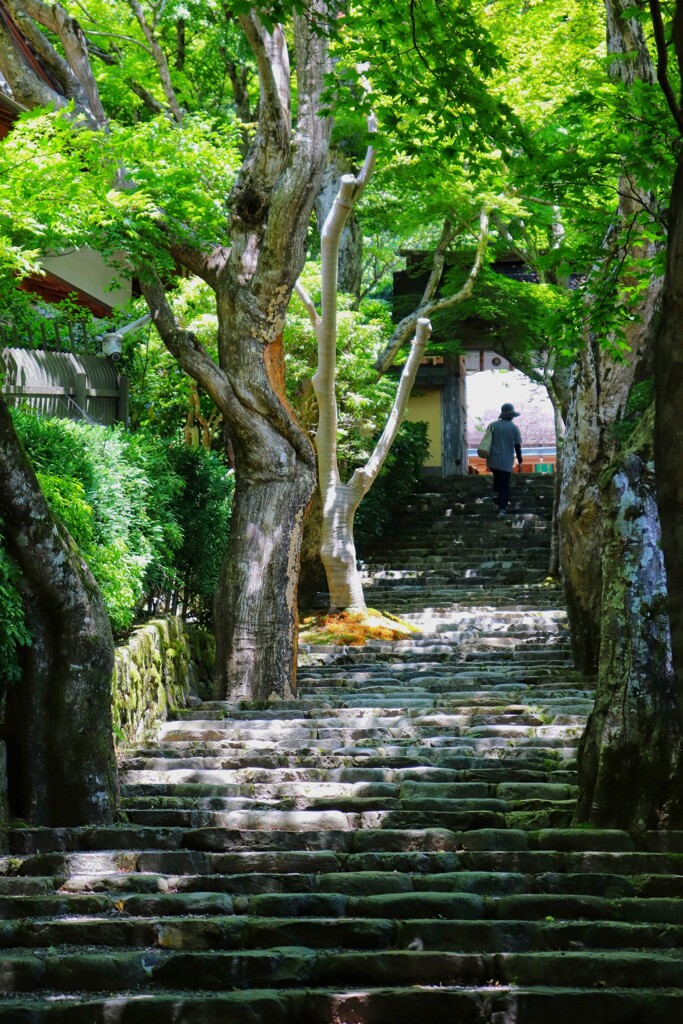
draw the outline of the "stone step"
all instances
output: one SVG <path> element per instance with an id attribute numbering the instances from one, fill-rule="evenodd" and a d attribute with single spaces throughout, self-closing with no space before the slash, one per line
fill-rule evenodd
<path id="1" fill-rule="evenodd" d="M 137 756 L 170 757 L 202 752 L 209 757 L 201 760 L 220 761 L 219 769 L 228 757 L 234 771 L 245 772 L 282 770 L 288 772 L 296 770 L 320 772 L 322 763 L 332 771 L 347 769 L 392 770 L 408 769 L 412 770 L 433 769 L 458 771 L 463 778 L 478 778 L 518 781 L 539 781 L 550 775 L 555 778 L 558 771 L 574 779 L 576 766 L 573 760 L 563 759 L 559 750 L 548 751 L 497 747 L 475 753 L 472 749 L 456 754 L 447 748 L 422 748 L 420 757 L 389 755 L 384 752 L 363 752 L 359 754 L 325 754 L 323 759 L 318 751 L 309 754 L 296 751 L 275 752 L 271 749 L 239 752 L 223 751 L 220 744 L 212 743 L 205 745 L 189 742 L 178 746 L 175 751 L 170 747 L 137 750 Z"/>
<path id="2" fill-rule="evenodd" d="M 680 863 L 673 854 L 623 851 L 560 851 L 532 849 L 522 846 L 511 829 L 507 848 L 502 842 L 487 842 L 482 832 L 461 833 L 451 846 L 434 835 L 428 843 L 420 831 L 392 830 L 378 844 L 376 836 L 355 837 L 350 845 L 339 833 L 325 833 L 329 849 L 315 836 L 316 847 L 302 848 L 302 834 L 261 838 L 250 847 L 234 833 L 207 829 L 193 834 L 183 846 L 181 830 L 147 830 L 147 841 L 156 840 L 160 848 L 128 848 L 131 839 L 143 829 L 122 829 L 122 849 L 68 853 L 43 853 L 16 860 L 15 873 L 2 879 L 4 890 L 40 894 L 118 889 L 155 892 L 200 891 L 269 891 L 269 876 L 294 876 L 286 891 L 333 890 L 343 892 L 410 891 L 405 879 L 412 879 L 414 889 L 473 891 L 486 895 L 513 892 L 554 892 L 605 896 L 678 897 L 681 887 Z M 526 878 L 525 887 L 508 889 L 507 878 Z M 113 885 L 98 886 L 101 878 L 113 878 Z M 370 887 L 355 888 L 357 876 Z M 498 888 L 489 878 L 504 878 Z M 481 879 L 481 889 L 474 885 L 475 878 Z M 78 881 L 85 879 L 91 884 L 85 887 Z M 378 879 L 389 880 L 382 886 Z"/>
<path id="3" fill-rule="evenodd" d="M 181 843 L 190 850 L 334 850 L 337 854 L 387 850 L 434 851 L 544 851 L 564 855 L 589 855 L 609 864 L 623 863 L 628 873 L 631 863 L 640 864 L 659 857 L 666 857 L 667 873 L 673 873 L 670 866 L 683 851 L 683 833 L 645 833 L 638 843 L 626 833 L 617 830 L 573 829 L 550 829 L 531 831 L 519 829 L 482 829 L 460 833 L 441 828 L 401 829 L 331 830 L 325 821 L 320 830 L 292 828 L 276 831 L 259 828 L 206 827 L 195 830 L 170 829 L 166 827 L 131 828 L 125 825 L 103 827 L 11 829 L 9 836 L 11 854 L 29 858 L 25 862 L 8 855 L 0 859 L 0 874 L 10 876 L 14 874 L 39 875 L 77 872 L 80 856 L 95 858 L 103 863 L 125 871 L 128 864 L 125 851 L 150 848 L 176 850 Z"/>
<path id="4" fill-rule="evenodd" d="M 290 947 L 318 950 L 382 950 L 403 949 L 451 951 L 455 945 L 460 953 L 510 953 L 532 951 L 567 954 L 577 950 L 654 950 L 661 959 L 665 950 L 672 950 L 681 960 L 683 925 L 646 921 L 628 922 L 598 919 L 550 920 L 546 917 L 523 919 L 440 918 L 362 917 L 358 918 L 250 917 L 244 914 L 221 917 L 129 917 L 120 915 L 109 918 L 70 918 L 0 922 L 0 948 L 37 950 L 66 945 L 75 950 L 82 947 L 133 948 L 191 951 L 252 949 L 257 950 Z"/>
<path id="5" fill-rule="evenodd" d="M 227 917 L 244 914 L 249 918 L 294 918 L 406 920 L 501 920 L 506 921 L 547 920 L 609 921 L 623 923 L 646 923 L 683 926 L 683 899 L 659 897 L 642 898 L 636 896 L 607 898 L 602 896 L 561 892 L 525 892 L 499 896 L 483 896 L 473 891 L 451 890 L 442 887 L 435 891 L 382 892 L 358 896 L 337 892 L 271 892 L 234 898 L 226 892 L 119 892 L 111 893 L 67 892 L 56 895 L 0 896 L 0 918 L 4 930 L 13 922 L 60 918 L 82 922 L 86 917 L 91 928 L 100 920 L 104 933 L 112 915 L 136 919 L 163 919 L 169 917 Z"/>
<path id="6" fill-rule="evenodd" d="M 207 869 L 220 866 L 221 872 L 202 874 L 199 869 L 187 874 L 175 874 L 171 871 L 124 872 L 102 857 L 92 856 L 89 872 L 87 856 L 71 857 L 72 863 L 79 868 L 78 872 L 72 870 L 62 883 L 59 893 L 108 893 L 118 897 L 119 893 L 220 892 L 235 896 L 280 893 L 331 892 L 355 896 L 418 891 L 472 892 L 485 897 L 530 893 L 557 893 L 598 896 L 608 899 L 631 897 L 649 898 L 654 897 L 680 898 L 683 894 L 683 876 L 662 873 L 631 874 L 614 872 L 576 872 L 548 871 L 532 873 L 462 869 L 431 874 L 412 874 L 408 871 L 398 872 L 341 870 L 346 862 L 328 851 L 255 852 L 207 855 Z M 0 876 L 0 894 L 12 896 L 48 896 L 54 893 L 54 876 Z M 167 853 L 166 857 L 148 852 L 140 855 L 147 860 L 155 856 L 159 867 L 177 868 L 177 855 Z"/>
<path id="7" fill-rule="evenodd" d="M 232 780 L 233 772 L 219 770 L 189 771 L 179 770 L 128 772 L 122 776 L 122 793 L 124 797 L 157 795 L 165 790 L 180 796 L 208 795 L 208 791 L 227 797 L 249 797 L 255 799 L 285 799 L 300 797 L 309 799 L 384 798 L 415 801 L 422 799 L 476 800 L 497 799 L 503 801 L 538 798 L 562 800 L 569 799 L 576 795 L 576 787 L 548 783 L 510 783 L 488 784 L 484 782 L 458 781 L 428 782 L 409 780 L 394 782 L 354 782 L 308 781 L 265 783 L 252 782 L 237 784 Z"/>
<path id="8" fill-rule="evenodd" d="M 219 991 L 257 988 L 265 984 L 277 990 L 306 986 L 321 988 L 344 986 L 383 989 L 394 986 L 398 977 L 405 986 L 471 987 L 543 984 L 554 972 L 558 987 L 676 988 L 683 983 L 683 960 L 677 950 L 664 956 L 656 952 L 581 951 L 542 953 L 479 954 L 424 950 L 384 950 L 369 958 L 366 952 L 335 953 L 299 947 L 282 947 L 266 950 L 115 952 L 99 951 L 40 955 L 7 951 L 0 967 L 0 982 L 7 993 L 59 989 L 66 980 L 78 978 L 81 991 L 100 992 L 123 986 L 127 991 L 160 989 Z"/>

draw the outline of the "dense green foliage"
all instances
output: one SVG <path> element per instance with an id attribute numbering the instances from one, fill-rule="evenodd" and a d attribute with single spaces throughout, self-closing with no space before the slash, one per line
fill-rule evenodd
<path id="1" fill-rule="evenodd" d="M 209 420 L 215 409 L 213 403 L 191 378 L 182 371 L 174 357 L 167 350 L 156 331 L 151 326 L 125 337 L 120 371 L 127 375 L 130 383 L 130 421 L 133 429 L 150 427 L 159 435 L 170 439 L 178 436 L 178 431 L 189 421 L 197 420 L 192 414 L 192 395 L 197 394 L 199 414 Z M 209 287 L 197 277 L 180 279 L 171 297 L 174 313 L 182 327 L 192 332 L 212 356 L 217 359 L 216 344 L 217 320 L 214 296 Z M 139 303 L 133 316 L 140 316 L 147 310 L 143 303 Z"/>
<path id="2" fill-rule="evenodd" d="M 416 490 L 422 477 L 422 468 L 429 455 L 429 443 L 427 437 L 427 425 L 422 422 L 406 422 L 402 425 L 378 478 L 359 506 L 355 518 L 355 535 L 358 547 L 363 550 L 383 536 L 393 516 L 406 502 Z"/>
<path id="3" fill-rule="evenodd" d="M 185 605 L 205 616 L 227 540 L 227 528 L 232 490 L 232 476 L 216 456 L 202 450 L 187 451 L 177 442 L 163 441 L 145 430 L 132 435 L 122 429 L 113 429 L 15 412 L 15 424 L 38 475 L 41 487 L 53 511 L 68 529 L 90 567 L 102 591 L 115 633 L 125 631 L 145 606 L 171 597 L 180 590 Z"/>
<path id="4" fill-rule="evenodd" d="M 227 545 L 234 480 L 233 474 L 227 470 L 223 459 L 202 448 L 175 444 L 168 449 L 173 468 L 184 484 L 175 504 L 174 509 L 183 540 L 175 555 L 174 564 L 177 582 L 182 586 L 182 599 L 184 606 L 192 609 L 199 620 L 206 625 L 210 625 L 213 596 Z"/>
<path id="5" fill-rule="evenodd" d="M 5 552 L 2 537 L 0 533 L 0 607 L 2 611 L 0 618 L 0 707 L 2 702 L 4 689 L 8 683 L 14 682 L 19 676 L 18 653 L 20 647 L 30 644 L 30 637 L 26 629 L 20 595 L 17 589 L 18 577 L 17 571 Z"/>

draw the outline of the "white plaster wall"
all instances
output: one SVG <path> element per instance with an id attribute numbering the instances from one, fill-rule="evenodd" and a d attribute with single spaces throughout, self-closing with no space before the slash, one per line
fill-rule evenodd
<path id="1" fill-rule="evenodd" d="M 111 267 L 106 264 L 102 256 L 94 250 L 85 247 L 66 251 L 58 255 L 42 257 L 41 263 L 44 269 L 101 301 L 115 307 L 124 306 L 131 298 L 131 285 L 130 272 L 126 267 L 122 257 L 120 273 L 116 273 Z M 114 288 L 110 289 L 111 284 L 115 284 Z"/>

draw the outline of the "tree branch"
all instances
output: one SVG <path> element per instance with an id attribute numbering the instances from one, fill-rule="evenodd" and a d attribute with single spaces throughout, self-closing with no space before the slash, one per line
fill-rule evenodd
<path id="1" fill-rule="evenodd" d="M 134 94 L 141 100 L 145 107 L 155 114 L 170 114 L 171 112 L 165 107 L 143 86 L 132 78 L 127 78 L 126 83 Z"/>
<path id="2" fill-rule="evenodd" d="M 101 37 L 114 39 L 133 44 L 141 48 L 149 57 L 153 56 L 151 49 L 139 40 L 129 36 L 111 32 L 88 29 L 88 35 L 92 37 Z"/>
<path id="3" fill-rule="evenodd" d="M 320 488 L 323 495 L 331 488 L 340 484 L 337 454 L 338 407 L 335 388 L 337 327 L 337 286 L 339 245 L 342 231 L 354 204 L 356 178 L 350 174 L 342 176 L 339 190 L 324 225 L 321 235 L 322 264 L 321 315 L 316 327 L 318 346 L 317 369 L 312 381 L 318 402 L 319 418 L 316 439 Z"/>
<path id="4" fill-rule="evenodd" d="M 289 56 L 284 32 L 281 26 L 275 26 L 272 34 L 265 30 L 254 12 L 247 15 L 241 15 L 239 21 L 256 60 L 260 86 L 258 130 L 251 151 L 235 188 L 239 189 L 242 185 L 242 179 L 258 175 L 262 177 L 270 188 L 280 174 L 289 155 L 291 126 L 291 109 Z M 273 159 L 274 154 L 278 155 L 278 159 Z"/>
<path id="5" fill-rule="evenodd" d="M 128 4 L 136 18 L 146 39 L 158 71 L 163 90 L 170 108 L 176 121 L 180 124 L 183 118 L 183 112 L 179 105 L 175 91 L 172 84 L 168 63 L 165 55 L 157 39 L 153 29 L 148 23 L 138 0 L 128 0 Z"/>
<path id="6" fill-rule="evenodd" d="M 236 398 L 227 378 L 193 333 L 182 328 L 175 317 L 163 284 L 157 272 L 149 266 L 135 267 L 139 272 L 141 290 L 152 316 L 152 321 L 166 346 L 185 372 L 202 386 L 217 407 L 242 421 L 246 421 L 245 412 Z"/>
<path id="7" fill-rule="evenodd" d="M 649 0 L 649 5 L 653 26 L 657 55 L 657 79 L 663 92 L 675 121 L 680 132 L 683 133 L 683 112 L 680 104 L 676 99 L 670 82 L 668 78 L 668 50 L 666 41 L 661 8 L 659 0 Z M 680 68 L 683 57 L 683 52 L 677 44 L 676 48 Z M 677 2 L 676 9 L 677 16 L 680 6 Z M 676 28 L 676 16 L 673 23 Z"/>
<path id="8" fill-rule="evenodd" d="M 231 83 L 236 112 L 239 120 L 245 123 L 251 123 L 253 119 L 249 101 L 248 86 L 249 70 L 246 65 L 240 65 L 225 56 L 225 69 Z"/>
<path id="9" fill-rule="evenodd" d="M 443 259 L 445 255 L 445 244 L 439 254 L 439 246 L 435 255 L 435 263 L 426 289 L 418 309 L 402 319 L 395 329 L 389 342 L 374 365 L 380 373 L 385 373 L 392 364 L 396 356 L 420 318 L 427 318 L 435 312 L 466 300 L 472 293 L 476 281 L 483 266 L 489 237 L 489 208 L 483 208 L 480 214 L 479 223 L 479 236 L 474 260 L 468 276 L 460 290 L 452 295 L 437 300 L 427 295 L 427 291 L 434 283 L 435 277 L 438 285 L 443 268 Z M 447 235 L 449 222 L 445 220 L 439 245 L 443 240 Z M 438 260 L 441 260 L 441 268 L 436 279 Z M 431 294 L 436 293 L 435 285 Z"/>
<path id="10" fill-rule="evenodd" d="M 314 330 L 317 332 L 320 322 L 320 318 L 315 305 L 308 292 L 300 282 L 297 282 L 294 289 L 297 295 L 305 307 Z"/>
<path id="11" fill-rule="evenodd" d="M 56 110 L 66 106 L 67 100 L 62 93 L 53 88 L 44 81 L 28 63 L 24 56 L 16 47 L 12 32 L 7 22 L 0 15 L 0 70 L 12 89 L 13 98 L 23 106 L 29 108 L 36 106 L 53 106 Z"/>
<path id="12" fill-rule="evenodd" d="M 64 92 L 64 99 L 74 99 L 78 110 L 85 115 L 93 128 L 106 129 L 108 121 L 99 94 L 88 56 L 86 39 L 76 19 L 72 18 L 60 4 L 49 5 L 42 0 L 5 0 L 6 11 L 19 32 L 31 43 Z M 61 57 L 40 29 L 38 24 L 57 35 L 64 49 L 66 60 Z M 25 102 L 25 98 L 17 95 L 18 102 Z M 17 83 L 17 89 L 21 88 L 21 79 Z M 34 70 L 34 78 L 40 78 Z"/>

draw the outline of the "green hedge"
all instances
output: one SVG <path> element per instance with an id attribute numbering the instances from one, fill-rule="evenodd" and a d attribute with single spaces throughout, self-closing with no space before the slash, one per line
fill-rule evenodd
<path id="1" fill-rule="evenodd" d="M 147 430 L 132 434 L 121 427 L 109 428 L 61 419 L 47 419 L 25 411 L 13 411 L 14 421 L 50 506 L 70 532 L 99 583 L 116 635 L 128 630 L 143 609 L 160 598 L 171 601 L 177 593 L 199 618 L 206 618 L 226 544 L 233 489 L 232 473 L 217 455 L 200 449 L 187 449 L 181 442 L 164 440 Z"/>
<path id="2" fill-rule="evenodd" d="M 2 714 L 2 702 L 5 686 L 19 678 L 18 647 L 30 644 L 30 638 L 25 625 L 22 602 L 17 588 L 18 574 L 16 569 L 5 553 L 2 534 L 0 533 L 0 702 L 0 718 Z"/>

